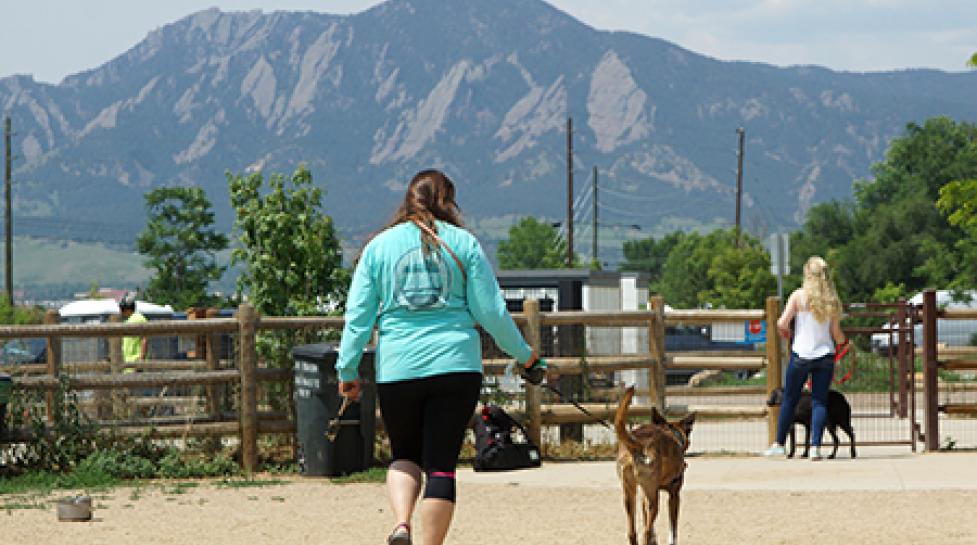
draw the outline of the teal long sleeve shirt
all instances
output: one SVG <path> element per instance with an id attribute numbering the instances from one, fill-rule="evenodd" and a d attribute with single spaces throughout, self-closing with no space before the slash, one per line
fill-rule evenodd
<path id="1" fill-rule="evenodd" d="M 376 354 L 376 380 L 381 383 L 407 380 L 454 372 L 482 372 L 481 347 L 476 325 L 481 325 L 504 351 L 523 363 L 531 357 L 532 349 L 525 341 L 508 312 L 494 273 L 477 239 L 464 229 L 439 221 L 437 225 L 438 234 L 455 253 L 466 269 L 466 281 L 453 258 L 441 247 L 427 255 L 422 249 L 420 228 L 411 223 L 402 223 L 379 234 L 365 247 L 356 266 L 348 296 L 344 327 L 336 369 L 342 381 L 356 380 L 363 350 L 370 339 L 374 325 L 378 325 L 378 340 Z"/>

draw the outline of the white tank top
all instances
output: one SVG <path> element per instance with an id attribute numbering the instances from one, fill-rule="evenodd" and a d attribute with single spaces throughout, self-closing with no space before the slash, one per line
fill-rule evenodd
<path id="1" fill-rule="evenodd" d="M 832 353 L 835 349 L 830 331 L 830 320 L 822 323 L 817 321 L 811 312 L 807 310 L 801 310 L 795 315 L 794 334 L 792 349 L 799 357 L 806 359 L 816 359 Z"/>

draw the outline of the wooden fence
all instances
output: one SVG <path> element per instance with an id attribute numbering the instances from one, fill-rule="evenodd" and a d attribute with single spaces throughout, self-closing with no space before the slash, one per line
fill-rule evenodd
<path id="1" fill-rule="evenodd" d="M 259 368 L 256 350 L 257 332 L 270 330 L 341 329 L 344 321 L 337 317 L 258 317 L 250 303 L 240 305 L 236 318 L 209 318 L 183 321 L 163 320 L 141 323 L 57 324 L 57 313 L 50 310 L 42 326 L 0 326 L 0 340 L 41 337 L 47 338 L 47 361 L 42 375 L 32 375 L 39 370 L 37 365 L 17 365 L 14 388 L 46 391 L 47 420 L 53 421 L 54 392 L 66 374 L 68 387 L 73 390 L 116 391 L 133 388 L 203 386 L 205 391 L 206 416 L 202 418 L 158 418 L 138 419 L 121 422 L 99 422 L 125 433 L 145 433 L 149 427 L 155 437 L 240 436 L 242 468 L 250 472 L 257 467 L 257 439 L 259 434 L 293 434 L 296 426 L 286 413 L 258 413 L 257 384 L 272 382 L 291 384 L 293 375 L 291 369 Z M 145 372 L 124 374 L 120 340 L 125 336 L 161 336 L 165 335 L 200 336 L 205 339 L 206 360 L 200 361 L 148 361 L 139 365 Z M 62 360 L 61 341 L 66 338 L 94 338 L 110 338 L 109 362 L 82 362 L 68 366 L 73 370 L 109 370 L 108 374 L 68 375 Z M 218 409 L 217 385 L 239 385 L 238 411 L 236 418 L 228 419 Z M 221 368 L 218 356 L 218 336 L 225 333 L 237 334 L 237 355 L 230 368 Z M 13 430 L 11 441 L 31 440 L 26 430 Z"/>
<path id="2" fill-rule="evenodd" d="M 44 326 L 0 326 L 0 340 L 39 337 L 47 338 L 47 363 L 15 366 L 14 388 L 45 391 L 48 419 L 53 421 L 53 395 L 65 375 L 70 389 L 102 392 L 151 387 L 203 386 L 206 409 L 203 416 L 146 418 L 114 423 L 102 422 L 124 432 L 145 433 L 150 427 L 155 437 L 237 436 L 240 440 L 242 469 L 250 472 L 257 468 L 257 441 L 259 434 L 295 434 L 295 423 L 286 412 L 259 412 L 258 385 L 277 381 L 291 387 L 293 376 L 292 370 L 261 367 L 256 352 L 256 334 L 270 330 L 342 329 L 342 317 L 259 317 L 250 304 L 241 304 L 235 318 L 209 317 L 184 321 L 155 321 L 143 323 L 57 324 L 57 314 L 49 311 Z M 554 357 L 546 353 L 548 362 L 560 374 L 648 369 L 650 405 L 632 405 L 631 414 L 647 415 L 653 405 L 668 412 L 667 395 L 716 395 L 769 392 L 781 384 L 781 350 L 775 324 L 780 302 L 774 297 L 767 298 L 765 310 L 680 310 L 665 312 L 661 297 L 652 297 L 646 311 L 584 312 L 540 312 L 537 300 L 525 300 L 523 313 L 512 315 L 533 348 L 541 349 L 540 329 L 549 326 L 636 327 L 647 328 L 647 352 L 627 355 L 587 356 L 584 368 L 579 357 Z M 725 322 L 742 323 L 747 320 L 766 320 L 768 342 L 765 352 L 743 351 L 666 353 L 664 332 L 668 326 Z M 152 360 L 138 365 L 143 373 L 123 373 L 121 342 L 123 336 L 165 336 L 192 336 L 204 339 L 206 359 L 166 361 Z M 764 370 L 768 369 L 766 387 L 666 387 L 665 372 L 672 369 Z M 542 426 L 593 421 L 567 403 L 543 404 L 540 387 L 526 385 L 526 419 L 531 437 L 540 442 Z M 67 338 L 108 338 L 110 345 L 108 362 L 83 362 L 67 365 L 62 362 L 61 341 Z M 768 417 L 768 429 L 771 440 L 776 429 L 776 408 L 769 410 L 764 406 L 689 406 L 682 409 L 697 411 L 700 416 L 756 418 Z M 219 385 L 238 385 L 237 414 L 229 417 L 218 409 Z M 226 369 L 218 359 L 219 334 L 237 334 L 237 355 Z M 486 359 L 484 363 L 486 375 L 502 375 L 509 359 Z M 605 404 L 583 404 L 598 418 L 612 418 L 615 407 Z M 25 430 L 15 430 L 13 440 L 30 440 Z M 70 374 L 82 371 L 108 371 L 102 374 Z M 172 403 L 192 401 L 173 399 Z"/>
<path id="3" fill-rule="evenodd" d="M 977 371 L 977 354 L 971 347 L 940 347 L 938 341 L 938 320 L 977 320 L 977 309 L 938 309 L 935 289 L 924 290 L 921 318 L 923 327 L 923 348 L 924 424 L 923 440 L 928 451 L 935 451 L 940 449 L 940 437 L 939 414 L 977 416 L 977 403 L 939 403 L 940 388 L 938 378 L 938 370 L 957 371 Z"/>

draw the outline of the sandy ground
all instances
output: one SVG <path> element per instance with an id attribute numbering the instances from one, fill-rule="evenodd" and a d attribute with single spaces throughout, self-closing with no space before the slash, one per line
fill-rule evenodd
<path id="1" fill-rule="evenodd" d="M 885 455 L 821 462 L 728 458 L 691 458 L 687 489 L 683 495 L 679 539 L 683 545 L 742 544 L 768 545 L 841 543 L 859 545 L 892 543 L 930 545 L 977 543 L 977 455 Z M 235 544 L 281 544 L 382 545 L 393 523 L 381 484 L 336 485 L 321 479 L 287 477 L 288 484 L 243 488 L 222 488 L 206 481 L 177 494 L 172 483 L 114 490 L 96 499 L 95 521 L 83 523 L 57 522 L 53 505 L 40 509 L 14 509 L 0 514 L 0 545 Z M 447 543 L 455 545 L 482 544 L 550 545 L 555 543 L 588 545 L 627 544 L 625 518 L 612 462 L 548 464 L 545 469 L 501 474 L 460 473 L 459 508 Z M 662 511 L 657 524 L 661 543 L 667 543 L 667 512 Z"/>

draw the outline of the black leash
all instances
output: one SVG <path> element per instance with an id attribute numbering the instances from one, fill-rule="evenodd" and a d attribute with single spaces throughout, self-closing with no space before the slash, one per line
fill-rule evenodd
<path id="1" fill-rule="evenodd" d="M 570 403 L 581 412 L 587 416 L 593 419 L 595 423 L 599 423 L 608 429 L 613 431 L 614 428 L 604 419 L 595 416 L 585 408 L 575 401 L 571 399 L 566 399 L 560 391 L 553 386 L 547 383 L 540 383 L 539 386 L 543 387 L 556 395 L 561 401 Z"/>

